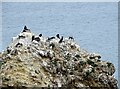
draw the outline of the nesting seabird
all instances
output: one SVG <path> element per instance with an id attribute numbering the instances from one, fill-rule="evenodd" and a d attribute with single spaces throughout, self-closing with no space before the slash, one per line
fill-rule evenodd
<path id="1" fill-rule="evenodd" d="M 69 37 L 69 39 L 73 39 L 74 41 L 74 38 L 73 37 Z"/>
<path id="2" fill-rule="evenodd" d="M 24 45 L 21 43 L 17 43 L 15 47 L 20 47 Z"/>
<path id="3" fill-rule="evenodd" d="M 43 36 L 41 35 L 43 34 L 39 34 L 39 37 Z"/>
<path id="4" fill-rule="evenodd" d="M 30 32 L 30 29 L 27 28 L 27 26 L 24 26 L 24 28 L 23 32 Z"/>
<path id="5" fill-rule="evenodd" d="M 62 36 L 59 42 L 60 43 L 62 43 L 63 39 L 63 36 Z"/>
<path id="6" fill-rule="evenodd" d="M 98 56 L 98 59 L 102 58 L 100 57 L 102 56 Z"/>
<path id="7" fill-rule="evenodd" d="M 50 37 L 49 39 L 49 36 L 47 40 L 49 41 L 53 39 L 55 39 L 55 37 Z"/>
<path id="8" fill-rule="evenodd" d="M 95 59 L 95 57 L 93 56 L 88 57 L 91 59 Z"/>
<path id="9" fill-rule="evenodd" d="M 33 34 L 32 38 L 32 42 L 34 40 L 35 36 Z"/>
<path id="10" fill-rule="evenodd" d="M 18 38 L 20 39 L 21 38 L 25 38 L 25 36 L 21 35 L 19 35 Z"/>
<path id="11" fill-rule="evenodd" d="M 54 42 L 53 44 L 52 42 L 49 46 L 50 48 L 54 48 L 55 46 Z"/>
<path id="12" fill-rule="evenodd" d="M 32 42 L 34 40 L 38 42 L 40 41 L 40 38 L 39 37 L 35 37 L 33 34 L 32 38 Z"/>
<path id="13" fill-rule="evenodd" d="M 55 37 L 51 37 L 51 39 L 55 39 Z"/>
<path id="14" fill-rule="evenodd" d="M 23 27 L 25 28 L 23 29 L 28 30 L 26 26 Z"/>
<path id="15" fill-rule="evenodd" d="M 40 38 L 39 37 L 35 37 L 34 40 L 36 40 L 38 43 L 40 40 Z"/>
<path id="16" fill-rule="evenodd" d="M 8 54 L 12 51 L 11 50 L 8 46 L 7 48 L 7 52 Z"/>
<path id="17" fill-rule="evenodd" d="M 56 37 L 60 39 L 59 33 L 58 35 L 57 33 Z"/>

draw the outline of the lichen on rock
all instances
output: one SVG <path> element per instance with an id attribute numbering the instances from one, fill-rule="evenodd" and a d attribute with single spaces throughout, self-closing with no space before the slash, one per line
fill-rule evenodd
<path id="1" fill-rule="evenodd" d="M 42 34 L 41 34 L 37 36 L 32 33 L 29 29 L 25 28 L 24 28 L 23 32 L 19 32 L 21 33 L 15 37 L 13 37 L 12 41 L 4 51 L 0 53 L 0 59 L 2 60 L 2 64 L 0 72 L 0 77 L 2 80 L 2 86 L 5 87 L 9 86 L 14 87 L 22 87 L 20 86 L 29 87 L 71 87 L 75 88 L 80 87 L 90 87 L 88 88 L 97 87 L 107 87 L 107 89 L 112 89 L 117 88 L 117 81 L 114 77 L 113 75 L 115 71 L 115 68 L 113 64 L 109 62 L 100 60 L 101 56 L 100 54 L 94 53 L 89 53 L 85 50 L 81 49 L 79 45 L 74 41 L 73 37 L 65 38 L 61 37 L 58 33 L 57 36 L 53 37 L 43 37 Z"/>

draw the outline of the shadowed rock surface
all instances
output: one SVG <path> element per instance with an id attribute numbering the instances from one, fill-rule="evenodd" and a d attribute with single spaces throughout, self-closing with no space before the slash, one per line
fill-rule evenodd
<path id="1" fill-rule="evenodd" d="M 93 87 L 98 87 L 100 88 L 105 87 L 108 89 L 116 89 L 117 87 L 117 81 L 114 77 L 113 75 L 115 71 L 115 68 L 113 64 L 109 62 L 100 60 L 101 57 L 100 54 L 94 53 L 89 53 L 85 50 L 81 49 L 79 45 L 73 40 L 75 39 L 65 38 L 61 35 L 60 38 L 56 37 L 48 37 L 38 36 L 34 35 L 31 31 L 25 31 L 14 37 L 13 38 L 11 44 L 0 54 L 0 58 L 2 62 L 1 70 L 0 73 L 0 77 L 2 81 L 1 85 L 4 87 L 10 86 L 17 87 L 23 86 L 26 87 L 70 87 L 74 88 L 81 87 L 87 87 L 91 89 Z"/>

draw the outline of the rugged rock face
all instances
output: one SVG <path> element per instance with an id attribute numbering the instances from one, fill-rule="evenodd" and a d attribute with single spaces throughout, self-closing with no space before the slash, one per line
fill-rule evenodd
<path id="1" fill-rule="evenodd" d="M 0 55 L 1 61 L 2 59 L 2 64 L 0 72 L 0 77 L 2 80 L 2 84 L 0 84 L 4 87 L 9 86 L 18 87 L 22 86 L 27 87 L 70 87 L 74 88 L 81 87 L 87 87 L 91 88 L 94 87 L 98 87 L 100 88 L 105 87 L 108 89 L 116 89 L 117 87 L 117 81 L 114 77 L 113 75 L 115 71 L 114 65 L 112 63 L 105 61 L 101 61 L 100 58 L 101 58 L 100 54 L 92 53 L 88 53 L 87 51 L 83 50 L 77 45 L 72 37 L 66 38 L 61 37 L 58 33 L 57 36 L 53 37 L 43 37 L 41 33 L 39 36 L 35 36 L 29 29 L 25 28 L 24 27 L 24 31 L 19 34 L 18 36 L 14 37 L 11 43 Z"/>

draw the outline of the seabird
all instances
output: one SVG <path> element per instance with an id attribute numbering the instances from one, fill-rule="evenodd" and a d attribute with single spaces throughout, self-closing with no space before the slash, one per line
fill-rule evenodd
<path id="1" fill-rule="evenodd" d="M 62 36 L 59 42 L 60 43 L 62 43 L 63 39 L 63 36 Z"/>
<path id="2" fill-rule="evenodd" d="M 8 54 L 12 51 L 11 50 L 8 46 L 7 48 L 7 52 Z"/>
<path id="3" fill-rule="evenodd" d="M 34 40 L 38 42 L 40 41 L 40 38 L 39 37 L 35 37 L 33 34 L 32 38 L 32 42 Z"/>
<path id="4" fill-rule="evenodd" d="M 102 56 L 98 56 L 98 59 L 102 58 L 100 57 Z"/>
<path id="5" fill-rule="evenodd" d="M 55 39 L 55 37 L 50 37 L 49 39 L 49 36 L 47 40 Z"/>
<path id="6" fill-rule="evenodd" d="M 43 34 L 39 34 L 39 37 L 43 36 L 41 35 Z"/>
<path id="7" fill-rule="evenodd" d="M 95 59 L 95 57 L 93 56 L 88 57 L 91 59 Z"/>
<path id="8" fill-rule="evenodd" d="M 23 27 L 25 28 L 23 29 L 28 30 L 26 26 Z"/>
<path id="9" fill-rule="evenodd" d="M 17 43 L 15 47 L 19 47 L 24 45 L 21 43 Z"/>
<path id="10" fill-rule="evenodd" d="M 75 39 L 73 37 L 69 37 L 69 39 Z"/>
<path id="11" fill-rule="evenodd" d="M 55 37 L 51 37 L 50 39 L 55 39 Z"/>
<path id="12" fill-rule="evenodd" d="M 56 44 L 52 43 L 48 46 L 54 48 L 56 46 L 54 45 Z"/>
<path id="13" fill-rule="evenodd" d="M 35 37 L 34 40 L 36 40 L 38 43 L 40 40 L 40 38 L 39 37 Z"/>
<path id="14" fill-rule="evenodd" d="M 24 38 L 26 37 L 21 35 L 21 37 L 19 34 L 19 40 L 20 38 Z"/>
<path id="15" fill-rule="evenodd" d="M 30 32 L 30 29 L 27 28 L 27 26 L 24 26 L 24 28 L 23 32 Z"/>
<path id="16" fill-rule="evenodd" d="M 35 37 L 33 34 L 32 38 L 32 42 L 35 38 Z"/>
<path id="17" fill-rule="evenodd" d="M 58 35 L 57 33 L 56 37 L 60 39 L 59 33 Z"/>

